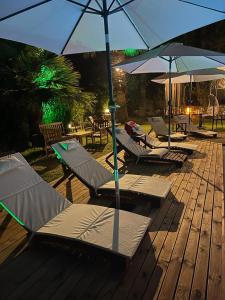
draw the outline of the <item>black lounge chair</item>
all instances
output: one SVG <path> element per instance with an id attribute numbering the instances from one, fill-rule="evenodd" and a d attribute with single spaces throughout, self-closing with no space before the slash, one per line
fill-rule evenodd
<path id="1" fill-rule="evenodd" d="M 81 146 L 77 140 L 73 139 L 72 141 L 65 141 L 61 143 L 52 144 L 52 148 L 64 167 L 65 175 L 68 169 L 82 182 L 87 186 L 92 194 L 100 196 L 103 195 L 114 195 L 115 187 L 113 174 L 98 162 Z M 151 176 L 147 176 L 132 174 L 120 175 L 120 189 L 121 197 L 139 199 L 140 197 L 154 199 L 153 204 L 158 203 L 167 196 L 171 188 L 171 183 L 167 180 L 158 178 Z"/>
<path id="2" fill-rule="evenodd" d="M 150 218 L 121 210 L 107 207 L 85 204 L 73 204 L 59 194 L 32 169 L 20 153 L 16 154 L 0 159 L 0 205 L 22 226 L 31 234 L 31 237 L 38 236 L 49 238 L 57 238 L 63 241 L 70 240 L 75 243 L 75 246 L 84 247 L 99 248 L 103 250 L 123 257 L 127 259 L 132 259 L 142 240 L 146 232 L 151 221 Z M 89 249 L 91 254 L 93 249 Z"/>
<path id="3" fill-rule="evenodd" d="M 149 122 L 157 137 L 159 137 L 168 140 L 168 129 L 162 117 L 150 117 L 152 118 L 148 118 L 148 122 Z M 170 135 L 171 141 L 179 141 L 183 140 L 187 138 L 187 135 L 182 133 L 175 132 L 171 132 Z"/>
<path id="4" fill-rule="evenodd" d="M 186 132 L 192 135 L 204 138 L 216 138 L 217 136 L 217 132 L 213 131 L 210 131 L 203 128 L 199 128 L 195 125 L 193 125 L 190 121 L 190 125 L 189 122 L 189 117 L 186 115 L 176 115 L 175 117 L 174 115 L 174 120 L 177 124 L 179 126 L 185 126 L 185 130 L 188 131 Z"/>
<path id="5" fill-rule="evenodd" d="M 136 158 L 136 163 L 140 162 L 141 161 L 148 162 L 161 163 L 167 163 L 174 164 L 179 167 L 181 167 L 186 159 L 187 159 L 187 155 L 182 153 L 170 151 L 169 150 L 165 148 L 153 149 L 148 150 L 143 147 L 135 142 L 127 133 L 125 129 L 117 128 L 116 131 L 116 139 L 118 146 L 118 153 L 123 150 Z M 109 156 L 107 156 L 106 160 L 110 165 L 109 159 L 113 154 L 111 152 Z M 110 133 L 111 135 L 111 130 L 109 129 L 108 129 Z"/>
<path id="6" fill-rule="evenodd" d="M 162 142 L 158 140 L 160 139 L 154 138 L 146 134 L 139 125 L 134 126 L 130 126 L 129 122 L 125 123 L 125 128 L 127 132 L 135 141 L 140 142 L 140 141 L 146 146 L 153 149 L 164 148 L 168 148 L 168 142 Z M 189 143 L 183 142 L 171 142 L 170 145 L 170 150 L 184 151 L 185 152 L 189 154 L 193 154 L 193 151 L 197 150 L 197 145 Z M 132 125 L 134 124 L 132 121 Z"/>

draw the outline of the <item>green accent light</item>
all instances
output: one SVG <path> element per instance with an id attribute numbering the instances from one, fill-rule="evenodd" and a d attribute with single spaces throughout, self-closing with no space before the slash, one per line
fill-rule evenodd
<path id="1" fill-rule="evenodd" d="M 132 48 L 128 48 L 124 50 L 124 54 L 127 56 L 134 56 L 138 55 L 139 51 L 138 53 L 138 50 Z"/>
<path id="2" fill-rule="evenodd" d="M 56 70 L 54 70 L 54 69 L 44 65 L 43 66 L 42 64 L 41 69 L 38 75 L 33 81 L 35 83 L 36 83 L 39 88 L 44 89 L 50 89 L 48 88 L 57 89 L 61 89 L 62 87 L 63 86 L 59 84 L 54 82 L 55 78 Z"/>
<path id="3" fill-rule="evenodd" d="M 42 119 L 43 123 L 47 124 L 50 123 L 56 122 L 60 122 L 63 120 L 65 120 L 65 118 L 68 112 L 68 107 L 59 100 L 56 98 L 52 98 L 47 102 L 43 102 L 42 105 L 42 114 L 43 112 Z"/>
<path id="4" fill-rule="evenodd" d="M 62 161 L 62 157 L 60 153 L 53 147 L 52 148 L 58 160 Z"/>
<path id="5" fill-rule="evenodd" d="M 25 225 L 18 217 L 14 215 L 12 211 L 11 212 L 7 206 L 6 206 L 1 202 L 0 201 L 0 206 L 4 207 L 2 208 L 4 209 L 17 221 L 20 225 L 24 226 Z"/>

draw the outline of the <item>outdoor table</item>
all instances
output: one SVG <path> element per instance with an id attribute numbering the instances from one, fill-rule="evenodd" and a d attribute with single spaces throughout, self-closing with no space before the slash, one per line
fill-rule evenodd
<path id="1" fill-rule="evenodd" d="M 87 138 L 86 139 L 86 145 L 89 137 L 92 139 L 92 145 L 93 143 L 93 133 L 95 133 L 91 130 L 81 130 L 81 131 L 70 133 L 72 134 L 68 134 L 69 137 L 70 135 L 74 137 L 82 144 L 83 137 Z"/>

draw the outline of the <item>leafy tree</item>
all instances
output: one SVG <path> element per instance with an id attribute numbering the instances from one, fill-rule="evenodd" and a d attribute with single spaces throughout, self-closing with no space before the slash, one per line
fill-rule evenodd
<path id="1" fill-rule="evenodd" d="M 77 103 L 81 103 L 85 109 L 87 99 L 92 101 L 79 87 L 80 74 L 74 70 L 70 61 L 62 56 L 57 56 L 46 51 L 29 46 L 21 45 L 17 43 L 1 41 L 3 50 L 0 56 L 1 77 L 0 88 L 0 109 L 1 113 L 0 124 L 0 132 L 1 136 L 0 147 L 1 150 L 16 149 L 27 146 L 31 134 L 38 132 L 38 125 L 42 120 L 42 107 L 46 105 L 60 108 L 62 114 L 57 116 L 57 121 L 62 121 L 65 125 L 70 121 L 72 108 Z"/>

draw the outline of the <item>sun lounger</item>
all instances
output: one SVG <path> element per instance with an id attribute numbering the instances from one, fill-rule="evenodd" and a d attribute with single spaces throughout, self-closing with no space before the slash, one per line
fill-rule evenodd
<path id="1" fill-rule="evenodd" d="M 162 117 L 150 117 L 152 118 L 148 118 L 148 122 L 149 122 L 157 137 L 165 138 L 168 139 L 168 129 Z M 171 140 L 178 141 L 178 140 L 182 140 L 186 139 L 187 135 L 180 133 L 172 132 L 171 130 L 170 138 L 171 136 Z"/>
<path id="2" fill-rule="evenodd" d="M 79 179 L 93 192 L 98 195 L 106 195 L 104 194 L 114 195 L 115 185 L 113 175 L 110 171 L 105 168 L 98 162 L 74 139 L 67 143 L 71 145 L 71 149 L 67 150 L 66 142 L 58 143 L 52 145 L 52 148 L 62 163 L 70 169 L 76 176 Z M 164 199 L 168 194 L 171 188 L 171 184 L 168 180 L 147 176 L 131 174 L 120 175 L 120 189 L 121 197 L 135 197 L 151 198 L 156 198 L 156 200 Z"/>
<path id="3" fill-rule="evenodd" d="M 174 120 L 178 125 L 180 124 L 185 126 L 186 127 L 186 131 L 191 134 L 194 135 L 201 137 L 210 138 L 217 137 L 217 132 L 205 130 L 204 128 L 199 128 L 191 123 L 189 125 L 189 117 L 186 115 L 176 115 L 175 117 L 174 115 Z"/>
<path id="4" fill-rule="evenodd" d="M 26 229 L 33 235 L 38 235 L 72 240 L 80 246 L 83 245 L 99 248 L 124 257 L 131 259 L 134 255 L 146 232 L 151 220 L 147 217 L 142 216 L 132 213 L 107 207 L 83 204 L 72 204 L 60 195 L 33 170 L 22 156 L 21 154 L 17 153 L 11 156 L 0 159 L 0 204 L 5 209 Z"/>
<path id="5" fill-rule="evenodd" d="M 125 129 L 117 128 L 116 131 L 116 139 L 119 147 L 118 148 L 118 152 L 124 150 L 129 154 L 135 157 L 136 159 L 136 164 L 140 161 L 144 161 L 160 163 L 171 163 L 176 165 L 180 167 L 182 166 L 184 161 L 187 159 L 187 155 L 177 152 L 177 153 L 170 151 L 169 150 L 165 148 L 161 148 L 148 150 L 143 147 L 135 142 L 127 133 Z M 107 162 L 112 155 L 113 154 L 111 154 L 106 158 Z M 109 128 L 109 132 L 111 133 L 111 131 Z"/>
<path id="6" fill-rule="evenodd" d="M 153 149 L 164 148 L 168 148 L 168 142 L 162 142 L 157 139 L 152 137 L 148 135 L 142 130 L 141 126 L 135 123 L 136 124 L 135 126 L 133 122 L 131 127 L 129 124 L 130 122 L 125 123 L 125 128 L 127 132 L 135 141 L 140 142 L 140 141 L 146 146 Z M 188 143 L 180 142 L 171 142 L 170 145 L 170 149 L 173 150 L 184 151 L 188 153 L 188 154 L 192 154 L 197 148 L 197 145 Z M 129 128 L 129 126 L 130 127 L 130 131 Z"/>

